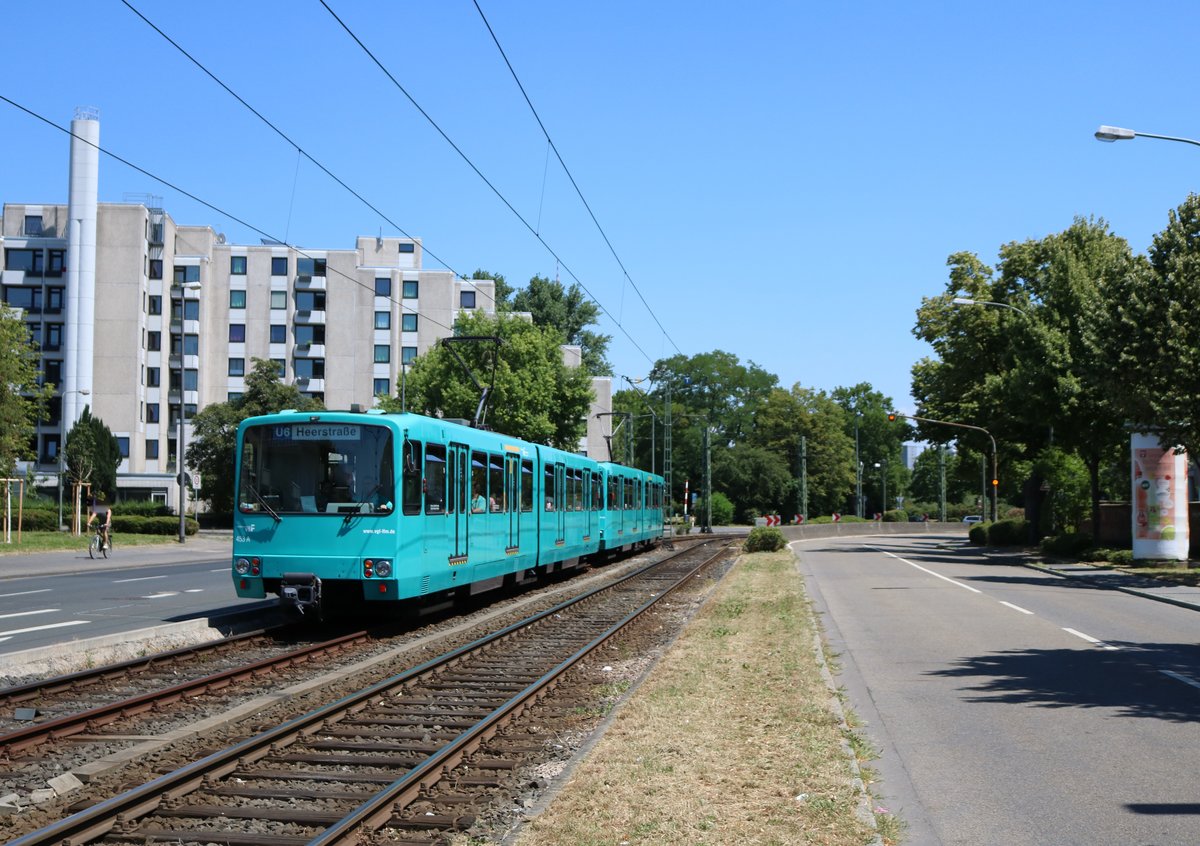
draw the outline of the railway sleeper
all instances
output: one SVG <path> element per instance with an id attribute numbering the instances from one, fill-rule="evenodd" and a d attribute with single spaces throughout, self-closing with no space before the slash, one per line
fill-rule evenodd
<path id="1" fill-rule="evenodd" d="M 104 842 L 121 843 L 136 839 L 140 843 L 166 843 L 171 844 L 220 842 L 224 846 L 305 846 L 311 841 L 311 837 L 276 835 L 251 832 L 183 830 L 166 829 L 147 825 L 128 835 L 105 835 Z"/>
<path id="2" fill-rule="evenodd" d="M 302 809 L 263 807 L 233 807 L 214 805 L 184 805 L 177 808 L 157 809 L 153 815 L 158 817 L 182 819 L 243 820 L 269 820 L 281 823 L 289 823 L 315 827 L 328 827 L 340 821 L 345 815 L 336 811 L 324 812 Z"/>
<path id="3" fill-rule="evenodd" d="M 455 816 L 435 814 L 431 812 L 426 812 L 422 815 L 407 817 L 393 817 L 388 821 L 387 826 L 395 828 L 406 828 L 420 830 L 435 830 L 463 831 L 474 825 L 477 818 L 473 815 L 461 815 Z"/>

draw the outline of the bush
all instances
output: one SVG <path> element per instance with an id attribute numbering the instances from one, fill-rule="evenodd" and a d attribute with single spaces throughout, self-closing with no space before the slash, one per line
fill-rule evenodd
<path id="1" fill-rule="evenodd" d="M 882 518 L 882 522 L 909 522 L 909 518 L 907 512 L 901 509 L 893 509 L 883 513 Z"/>
<path id="2" fill-rule="evenodd" d="M 1051 555 L 1069 558 L 1082 558 L 1093 546 L 1093 540 L 1090 534 L 1077 532 L 1068 532 L 1061 534 L 1044 538 L 1041 543 L 1041 548 L 1044 553 Z"/>
<path id="3" fill-rule="evenodd" d="M 163 503 L 146 500 L 132 500 L 118 503 L 113 506 L 115 510 L 114 519 L 121 515 L 148 517 L 170 516 L 173 512 L 169 506 Z"/>
<path id="4" fill-rule="evenodd" d="M 1132 566 L 1134 562 L 1132 549 L 1122 549 L 1120 550 L 1112 550 L 1110 554 L 1107 558 L 1109 562 L 1117 566 Z"/>
<path id="5" fill-rule="evenodd" d="M 734 506 L 727 496 L 715 490 L 712 495 L 712 503 L 711 518 L 713 526 L 724 526 L 732 524 L 734 520 Z M 698 524 L 702 522 L 705 511 L 705 503 L 704 499 L 697 499 L 695 506 L 695 513 Z"/>
<path id="6" fill-rule="evenodd" d="M 1011 520 L 1007 519 L 988 524 L 984 524 L 987 528 L 987 545 L 1000 547 L 1009 546 L 1021 546 L 1026 543 L 1027 531 L 1027 525 L 1025 520 Z"/>
<path id="7" fill-rule="evenodd" d="M 20 515 L 22 531 L 55 531 L 58 527 L 58 516 L 57 509 L 52 511 L 38 508 L 25 508 Z M 13 532 L 17 530 L 18 510 L 15 506 L 11 511 Z M 0 526 L 3 521 L 3 515 L 0 513 Z M 64 519 L 69 515 L 64 514 Z"/>
<path id="8" fill-rule="evenodd" d="M 773 552 L 786 548 L 786 538 L 778 528 L 770 527 L 757 527 L 752 529 L 745 543 L 744 548 L 746 552 Z"/>
<path id="9" fill-rule="evenodd" d="M 130 515 L 114 514 L 113 521 L 113 529 L 114 533 L 162 535 L 178 535 L 179 519 L 173 516 L 157 516 L 145 517 L 138 515 Z M 191 518 L 186 519 L 186 535 L 195 535 L 199 529 L 197 521 Z"/>
<path id="10" fill-rule="evenodd" d="M 968 533 L 968 537 L 971 543 L 981 546 L 986 546 L 988 542 L 988 530 L 989 524 L 981 523 L 977 523 L 972 526 Z"/>

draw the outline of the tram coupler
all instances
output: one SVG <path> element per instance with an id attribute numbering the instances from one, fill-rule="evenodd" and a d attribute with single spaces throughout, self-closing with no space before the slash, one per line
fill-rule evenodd
<path id="1" fill-rule="evenodd" d="M 314 574 L 310 573 L 284 573 L 281 578 L 279 592 L 281 604 L 286 607 L 293 608 L 298 614 L 303 615 L 310 611 L 315 611 L 319 617 L 321 598 L 321 579 Z"/>

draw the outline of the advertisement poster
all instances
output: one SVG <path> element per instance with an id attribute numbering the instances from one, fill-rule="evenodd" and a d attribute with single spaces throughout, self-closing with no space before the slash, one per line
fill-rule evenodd
<path id="1" fill-rule="evenodd" d="M 1133 534 L 1134 558 L 1157 558 L 1180 559 L 1187 557 L 1188 539 L 1186 456 L 1175 452 L 1173 448 L 1163 448 L 1153 436 L 1135 434 L 1131 440 L 1133 495 Z"/>

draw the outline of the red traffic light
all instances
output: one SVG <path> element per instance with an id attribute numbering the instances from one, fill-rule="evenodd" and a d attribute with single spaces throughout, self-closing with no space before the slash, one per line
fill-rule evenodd
<path id="1" fill-rule="evenodd" d="M 887 417 L 889 422 L 893 422 L 895 421 L 897 417 L 897 413 L 891 412 L 893 413 L 888 413 Z"/>

